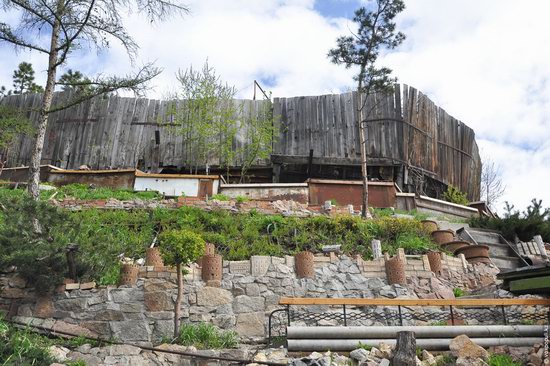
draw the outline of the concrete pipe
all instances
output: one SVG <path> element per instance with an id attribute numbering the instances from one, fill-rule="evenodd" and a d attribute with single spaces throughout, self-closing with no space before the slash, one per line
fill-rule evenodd
<path id="1" fill-rule="evenodd" d="M 358 348 L 359 342 L 363 345 L 378 347 L 381 342 L 392 346 L 396 343 L 395 339 L 300 339 L 288 339 L 288 352 L 294 352 L 333 351 L 351 351 Z M 493 338 L 471 338 L 472 341 L 478 345 L 485 348 L 493 346 L 530 347 L 538 343 L 543 343 L 544 337 L 529 337 L 521 338 L 517 337 L 511 338 Z M 417 339 L 416 343 L 418 347 L 431 351 L 438 350 L 448 350 L 452 338 L 432 338 L 428 339 Z"/>
<path id="2" fill-rule="evenodd" d="M 398 331 L 411 331 L 415 333 L 417 339 L 426 338 L 453 338 L 459 335 L 465 334 L 470 337 L 498 337 L 502 336 L 511 337 L 542 337 L 544 333 L 544 325 L 472 325 L 470 326 L 401 326 L 397 327 L 387 326 L 350 326 L 346 327 L 340 326 L 319 326 L 315 327 L 297 326 L 291 326 L 287 328 L 288 339 L 362 339 L 366 338 L 389 339 L 395 339 Z"/>

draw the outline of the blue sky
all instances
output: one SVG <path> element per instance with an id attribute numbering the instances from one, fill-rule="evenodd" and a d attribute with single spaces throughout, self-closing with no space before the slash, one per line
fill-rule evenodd
<path id="1" fill-rule="evenodd" d="M 525 207 L 533 197 L 541 198 L 550 206 L 550 191 L 545 188 L 550 179 L 550 55 L 550 33 L 547 28 L 546 15 L 550 13 L 550 2 L 543 0 L 526 0 L 527 5 L 510 0 L 406 0 L 406 10 L 398 17 L 398 28 L 408 36 L 401 48 L 382 56 L 380 63 L 392 68 L 399 81 L 417 87 L 448 112 L 474 129 L 482 154 L 500 164 L 507 189 L 505 199 L 520 207 Z M 174 18 L 165 23 L 152 26 L 136 14 L 126 17 L 126 26 L 141 47 L 134 66 L 130 63 L 122 48 L 115 44 L 108 50 L 100 52 L 84 49 L 69 59 L 66 68 L 78 69 L 88 75 L 125 73 L 141 63 L 153 61 L 165 71 L 152 83 L 149 97 L 160 98 L 177 90 L 175 73 L 190 66 L 200 67 L 207 58 L 224 80 L 236 87 L 241 98 L 252 98 L 253 80 L 257 80 L 276 96 L 312 95 L 345 91 L 353 87 L 353 71 L 331 64 L 325 56 L 338 36 L 347 34 L 353 25 L 350 19 L 355 8 L 369 1 L 335 0 L 187 0 L 192 13 L 182 18 Z M 43 82 L 47 60 L 41 55 L 27 52 L 14 53 L 13 48 L 0 45 L 0 85 L 11 86 L 11 76 L 19 61 L 33 62 L 39 81 Z M 14 14 L 0 13 L 0 17 L 10 22 L 18 20 Z"/>

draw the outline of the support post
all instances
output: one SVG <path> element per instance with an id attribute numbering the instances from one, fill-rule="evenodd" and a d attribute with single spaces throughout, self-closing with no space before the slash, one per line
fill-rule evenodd
<path id="1" fill-rule="evenodd" d="M 407 366 L 416 365 L 416 344 L 415 333 L 411 331 L 403 331 L 397 333 L 397 339 L 395 351 L 395 356 L 393 357 L 392 364 L 394 366 Z"/>

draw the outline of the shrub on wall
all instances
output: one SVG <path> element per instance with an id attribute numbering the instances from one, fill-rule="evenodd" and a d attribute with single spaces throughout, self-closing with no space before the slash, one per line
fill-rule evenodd
<path id="1" fill-rule="evenodd" d="M 450 184 L 445 192 L 444 191 L 443 197 L 445 201 L 457 204 L 464 205 L 468 205 L 469 202 L 466 196 L 466 193 L 461 192 L 459 189 L 451 185 Z"/>

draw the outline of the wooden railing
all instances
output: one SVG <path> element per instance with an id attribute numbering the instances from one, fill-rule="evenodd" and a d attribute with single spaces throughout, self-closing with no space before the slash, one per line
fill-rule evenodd
<path id="1" fill-rule="evenodd" d="M 550 299 L 465 299 L 391 299 L 379 298 L 375 299 L 371 298 L 294 298 L 284 297 L 279 300 L 279 305 L 341 305 L 364 306 L 511 306 L 516 305 L 533 306 L 537 305 L 550 306 Z"/>

